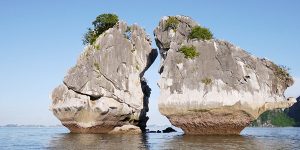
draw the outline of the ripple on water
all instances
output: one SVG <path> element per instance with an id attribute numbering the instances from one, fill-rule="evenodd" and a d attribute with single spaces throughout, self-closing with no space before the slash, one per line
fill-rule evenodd
<path id="1" fill-rule="evenodd" d="M 165 134 L 150 133 L 141 135 L 116 135 L 94 134 L 71 134 L 64 128 L 0 128 L 0 149 L 111 149 L 109 150 L 118 149 L 126 149 L 130 150 L 137 149 L 210 149 L 247 149 L 256 150 L 267 149 L 299 149 L 300 145 L 300 128 L 246 128 L 240 135 L 234 136 L 196 136 L 184 135 L 181 132 Z"/>

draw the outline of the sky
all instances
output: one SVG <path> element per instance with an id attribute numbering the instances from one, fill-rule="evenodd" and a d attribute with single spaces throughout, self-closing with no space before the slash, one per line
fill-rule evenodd
<path id="1" fill-rule="evenodd" d="M 0 125 L 12 123 L 21 124 L 34 124 L 53 125 L 60 124 L 49 109 L 52 100 L 48 97 L 52 90 L 61 83 L 69 68 L 75 65 L 77 59 L 83 49 L 82 40 L 83 35 L 91 25 L 92 21 L 101 13 L 115 13 L 123 20 L 130 24 L 136 23 L 145 28 L 147 33 L 153 38 L 153 31 L 160 19 L 164 16 L 180 14 L 190 16 L 201 25 L 210 28 L 215 38 L 227 40 L 256 56 L 268 58 L 278 64 L 288 66 L 291 74 L 295 80 L 295 85 L 286 90 L 286 96 L 292 96 L 296 97 L 300 95 L 300 29 L 300 1 L 294 0 L 287 1 L 281 0 L 253 0 L 249 1 L 231 0 L 224 1 L 210 0 L 187 0 L 183 1 L 175 0 L 151 0 L 146 1 L 140 0 L 128 0 L 124 1 L 110 0 L 103 1 L 90 0 L 86 1 L 72 0 L 53 0 L 49 1 L 35 0 L 18 1 L 14 0 L 0 0 L 0 7 L 0 121 Z M 146 73 L 146 77 L 152 90 L 149 107 L 150 107 L 148 124 L 164 125 L 169 124 L 168 120 L 158 112 L 157 99 L 159 95 L 159 88 L 157 88 L 159 59 L 158 58 Z M 155 41 L 153 45 L 155 49 Z"/>

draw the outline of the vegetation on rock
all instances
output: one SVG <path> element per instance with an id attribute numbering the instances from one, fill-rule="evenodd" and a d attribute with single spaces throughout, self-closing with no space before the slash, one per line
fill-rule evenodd
<path id="1" fill-rule="evenodd" d="M 290 69 L 285 66 L 279 66 L 275 65 L 275 74 L 277 78 L 283 81 L 284 81 L 288 78 L 290 78 L 290 74 L 288 72 Z"/>
<path id="2" fill-rule="evenodd" d="M 171 16 L 166 20 L 165 25 L 165 30 L 168 30 L 170 28 L 174 30 L 176 30 L 178 26 L 179 22 L 176 18 L 177 17 Z"/>
<path id="3" fill-rule="evenodd" d="M 182 46 L 179 50 L 181 52 L 185 55 L 185 58 L 191 58 L 192 59 L 200 55 L 199 52 L 198 53 L 195 46 L 184 46 L 186 45 Z"/>
<path id="4" fill-rule="evenodd" d="M 100 65 L 96 62 L 94 62 L 94 66 L 98 72 L 99 70 L 100 72 Z"/>
<path id="5" fill-rule="evenodd" d="M 189 38 L 191 39 L 195 39 L 195 38 L 199 40 L 209 40 L 213 38 L 213 34 L 211 32 L 208 28 L 206 28 L 199 26 L 195 26 L 194 28 L 193 26 L 191 33 L 189 34 Z"/>
<path id="6" fill-rule="evenodd" d="M 102 34 L 102 33 L 110 28 L 112 28 L 119 20 L 117 15 L 113 14 L 102 14 L 98 16 L 97 16 L 95 21 L 92 22 L 93 26 L 93 28 L 88 28 L 88 30 L 86 34 L 84 35 L 83 42 L 84 45 L 91 44 L 93 44 L 96 40 L 98 36 Z"/>
<path id="7" fill-rule="evenodd" d="M 95 50 L 98 50 L 96 51 L 100 50 L 100 45 L 96 45 L 94 46 Z"/>
<path id="8" fill-rule="evenodd" d="M 205 78 L 200 81 L 206 85 L 210 85 L 212 83 L 212 79 L 205 77 L 207 78 Z"/>

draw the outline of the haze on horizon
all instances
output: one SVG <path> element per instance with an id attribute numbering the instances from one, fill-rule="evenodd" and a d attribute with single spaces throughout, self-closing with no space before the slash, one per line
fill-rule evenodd
<path id="1" fill-rule="evenodd" d="M 143 26 L 152 39 L 152 46 L 156 47 L 153 36 L 153 31 L 162 17 L 168 15 L 176 15 L 180 14 L 189 16 L 213 32 L 215 38 L 229 41 L 256 56 L 268 58 L 278 64 L 288 66 L 291 74 L 295 80 L 295 84 L 286 91 L 286 96 L 300 97 L 300 63 L 299 59 L 300 53 L 300 29 L 300 1 L 293 0 L 288 2 L 284 1 L 273 1 L 269 0 L 263 1 L 215 1 L 207 0 L 194 2 L 190 1 L 183 2 L 178 0 L 168 1 L 144 1 L 132 0 L 116 2 L 104 2 L 93 0 L 88 2 L 60 1 L 56 0 L 44 2 L 36 0 L 20 1 L 0 1 L 0 42 L 0 66 L 1 70 L 0 77 L 0 125 L 9 124 L 36 124 L 51 125 L 60 124 L 49 109 L 52 100 L 48 97 L 55 86 L 61 83 L 69 68 L 75 65 L 77 59 L 83 49 L 82 37 L 97 15 L 104 13 L 114 13 L 129 24 L 136 23 Z M 157 103 L 159 92 L 157 85 L 159 77 L 158 70 L 160 58 L 158 58 L 145 75 L 152 90 L 149 107 L 150 108 L 148 125 L 154 124 L 159 125 L 169 124 L 168 120 L 159 113 Z"/>

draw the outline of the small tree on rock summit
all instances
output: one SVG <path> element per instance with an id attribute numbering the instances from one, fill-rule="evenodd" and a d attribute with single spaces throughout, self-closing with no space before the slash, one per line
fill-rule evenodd
<path id="1" fill-rule="evenodd" d="M 110 28 L 112 28 L 119 20 L 117 15 L 113 14 L 102 14 L 98 16 L 97 16 L 95 20 L 92 23 L 94 27 L 92 28 L 88 28 L 88 30 L 86 34 L 84 35 L 83 40 L 83 45 L 92 44 L 96 41 L 97 37 Z"/>

